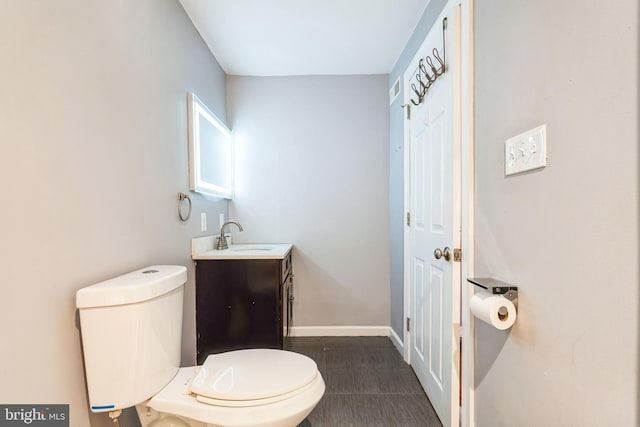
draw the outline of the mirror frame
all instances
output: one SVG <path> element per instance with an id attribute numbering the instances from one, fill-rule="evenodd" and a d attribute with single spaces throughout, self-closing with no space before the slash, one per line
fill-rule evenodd
<path id="1" fill-rule="evenodd" d="M 229 199 L 232 199 L 233 193 L 233 147 L 231 131 L 227 127 L 195 94 L 191 93 L 188 96 L 188 134 L 189 156 L 189 174 L 190 190 L 196 192 L 207 195 Z M 203 168 L 210 167 L 218 167 L 215 160 L 211 165 L 204 163 L 201 154 L 200 126 L 203 121 L 209 124 L 220 133 L 223 142 L 228 143 L 228 158 L 219 160 L 226 161 L 230 176 L 228 178 L 229 186 L 227 187 L 215 182 L 210 182 L 203 178 Z"/>

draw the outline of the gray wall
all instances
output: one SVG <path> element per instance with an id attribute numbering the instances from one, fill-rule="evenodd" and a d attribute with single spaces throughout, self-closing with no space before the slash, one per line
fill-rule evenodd
<path id="1" fill-rule="evenodd" d="M 229 118 L 234 130 L 237 151 L 236 196 L 230 206 L 231 218 L 242 222 L 245 232 L 233 234 L 239 242 L 287 242 L 295 244 L 294 263 L 296 294 L 294 313 L 294 326 L 389 326 L 388 165 L 387 161 L 388 123 L 387 75 L 366 76 L 228 77 Z"/>
<path id="2" fill-rule="evenodd" d="M 634 0 L 577 2 L 569 1 L 480 0 L 476 2 L 476 157 L 476 267 L 478 276 L 492 276 L 520 285 L 519 318 L 510 332 L 500 332 L 476 321 L 476 409 L 478 426 L 638 426 L 638 412 L 638 1 Z M 547 123 L 549 164 L 544 170 L 507 178 L 503 176 L 503 140 L 543 123 Z"/>
<path id="3" fill-rule="evenodd" d="M 403 340 L 404 326 L 404 247 L 403 234 L 405 223 L 403 179 L 404 175 L 404 110 L 402 106 L 404 98 L 404 92 L 402 88 L 400 93 L 390 107 L 389 184 L 390 250 L 390 306 L 391 312 L 390 325 L 398 336 Z M 446 4 L 446 0 L 431 0 L 425 10 L 415 29 L 393 68 L 390 74 L 388 84 L 389 89 L 400 77 L 401 89 L 404 72 L 424 40 L 428 32 Z"/>
<path id="4" fill-rule="evenodd" d="M 225 119 L 225 76 L 176 0 L 138 0 L 130 2 L 61 0 L 53 2 L 17 0 L 3 2 L 0 18 L 0 148 L 0 176 L 4 200 L 0 214 L 0 257 L 1 263 L 0 334 L 3 344 L 0 353 L 0 403 L 69 403 L 72 427 L 86 427 L 89 420 L 78 331 L 75 322 L 75 293 L 79 288 L 153 263 L 169 263 L 189 266 L 189 279 L 186 290 L 183 363 L 193 364 L 195 347 L 193 273 L 190 258 L 190 238 L 199 235 L 199 212 L 209 211 L 212 229 L 218 213 L 227 211 L 227 202 L 207 201 L 195 195 L 193 219 L 184 225 L 177 220 L 177 192 L 188 192 L 187 157 L 186 95 L 193 90 L 219 115 Z M 105 415 L 90 417 L 93 427 L 113 425 Z"/>

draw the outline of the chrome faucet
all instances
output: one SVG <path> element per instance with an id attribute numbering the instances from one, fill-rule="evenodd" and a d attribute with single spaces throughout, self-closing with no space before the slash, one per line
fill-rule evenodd
<path id="1" fill-rule="evenodd" d="M 218 239 L 215 249 L 218 250 L 223 250 L 228 248 L 227 238 L 226 237 L 224 233 L 224 230 L 227 225 L 231 224 L 235 224 L 238 228 L 241 233 L 243 231 L 243 227 L 237 222 L 233 221 L 229 221 L 224 223 L 221 227 L 220 232 L 220 236 Z"/>

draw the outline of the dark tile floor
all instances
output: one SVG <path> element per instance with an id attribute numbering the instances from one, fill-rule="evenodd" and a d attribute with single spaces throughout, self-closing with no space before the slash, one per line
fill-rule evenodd
<path id="1" fill-rule="evenodd" d="M 430 403 L 411 368 L 403 360 L 400 354 L 387 337 L 295 337 L 289 339 L 286 349 L 304 354 L 315 360 L 326 384 L 325 395 L 314 410 L 299 427 L 438 427 L 442 426 Z"/>

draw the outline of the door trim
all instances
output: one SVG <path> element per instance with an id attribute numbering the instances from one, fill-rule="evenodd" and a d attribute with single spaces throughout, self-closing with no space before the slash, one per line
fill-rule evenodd
<path id="1" fill-rule="evenodd" d="M 475 342 L 474 319 L 470 312 L 469 305 L 470 300 L 473 295 L 474 287 L 466 281 L 466 277 L 475 277 L 474 224 L 475 213 L 474 208 L 474 164 L 475 146 L 474 140 L 475 126 L 474 93 L 475 89 L 474 74 L 474 10 L 475 0 L 459 0 L 461 5 L 461 79 L 461 165 L 462 239 L 461 246 L 463 253 L 461 269 L 462 274 L 461 293 L 461 337 L 463 344 L 461 366 L 461 392 L 462 399 L 460 425 L 464 427 L 475 427 L 475 386 L 474 381 L 475 351 Z"/>

